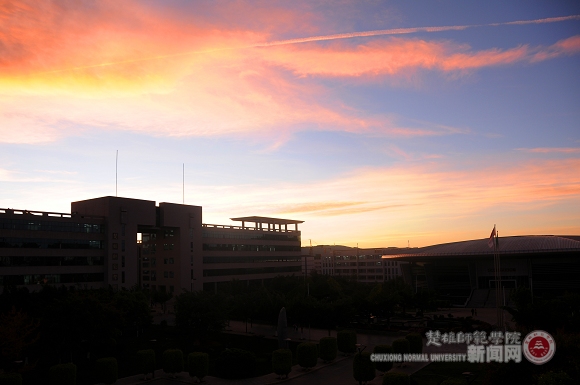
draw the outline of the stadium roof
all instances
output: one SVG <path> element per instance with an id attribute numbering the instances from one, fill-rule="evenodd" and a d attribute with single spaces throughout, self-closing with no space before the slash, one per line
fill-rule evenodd
<path id="1" fill-rule="evenodd" d="M 498 242 L 500 254 L 514 254 L 573 251 L 580 251 L 580 236 L 522 236 L 500 237 Z M 388 257 L 388 258 L 407 257 L 442 256 L 490 255 L 493 255 L 493 248 L 488 247 L 488 238 L 473 240 L 429 246 L 412 250 Z"/>

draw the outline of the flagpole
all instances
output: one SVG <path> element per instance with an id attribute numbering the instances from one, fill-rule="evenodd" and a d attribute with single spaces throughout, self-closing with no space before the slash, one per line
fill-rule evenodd
<path id="1" fill-rule="evenodd" d="M 498 275 L 499 271 L 498 266 L 498 262 L 496 246 L 495 238 L 496 230 L 496 226 L 494 223 L 494 227 L 492 233 L 491 239 L 493 243 L 494 263 L 494 270 L 495 286 L 496 294 L 495 292 L 496 308 L 496 320 L 498 328 L 500 327 L 500 323 L 499 302 L 498 296 L 499 288 L 498 290 L 499 284 Z"/>
<path id="2" fill-rule="evenodd" d="M 495 235 L 493 241 L 494 245 L 494 255 L 496 275 L 496 302 L 497 318 L 498 328 L 502 329 L 503 325 L 503 316 L 501 308 L 501 266 L 497 239 L 498 233 L 494 224 Z"/>
<path id="3" fill-rule="evenodd" d="M 502 292 L 503 288 L 502 281 L 501 264 L 501 260 L 499 250 L 499 246 L 498 241 L 499 237 L 499 233 L 496 229 L 496 238 L 494 244 L 496 249 L 498 265 L 499 286 L 500 290 L 498 293 L 499 295 L 499 300 L 498 304 L 501 303 L 503 297 Z M 500 317 L 500 328 L 504 328 L 504 317 L 503 310 L 500 305 L 499 309 Z"/>

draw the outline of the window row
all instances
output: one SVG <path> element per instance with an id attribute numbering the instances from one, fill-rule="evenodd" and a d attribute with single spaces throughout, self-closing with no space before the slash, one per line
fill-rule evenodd
<path id="1" fill-rule="evenodd" d="M 0 248 L 36 248 L 59 249 L 103 249 L 104 241 L 98 240 L 86 240 L 68 239 L 64 240 L 48 239 L 22 238 L 0 238 Z"/>
<path id="2" fill-rule="evenodd" d="M 46 274 L 24 275 L 0 275 L 0 285 L 34 285 L 74 283 L 97 282 L 104 282 L 104 273 L 74 273 L 72 274 Z"/>
<path id="3" fill-rule="evenodd" d="M 70 232 L 93 233 L 104 233 L 105 231 L 104 225 L 98 224 L 79 223 L 60 221 L 31 220 L 25 219 L 12 219 L 0 218 L 0 229 L 24 230 L 39 231 Z"/>
<path id="4" fill-rule="evenodd" d="M 285 266 L 283 267 L 273 267 L 251 268 L 242 268 L 220 269 L 204 269 L 203 274 L 204 277 L 220 276 L 241 275 L 255 274 L 278 273 L 282 273 L 301 272 L 301 266 Z"/>
<path id="5" fill-rule="evenodd" d="M 264 233 L 260 231 L 256 231 L 255 234 L 251 232 L 245 231 L 236 232 L 232 232 L 209 230 L 205 230 L 202 233 L 202 238 L 234 239 L 248 239 L 269 240 L 292 241 L 300 241 L 300 236 L 293 234 L 274 234 Z"/>
<path id="6" fill-rule="evenodd" d="M 102 266 L 104 263 L 104 257 L 88 257 L 78 256 L 64 257 L 44 256 L 22 257 L 0 256 L 0 266 L 87 266 L 98 265 Z"/>
<path id="7" fill-rule="evenodd" d="M 243 263 L 266 262 L 301 262 L 301 257 L 288 257 L 266 256 L 247 257 L 245 256 L 221 256 L 215 257 L 203 257 L 203 264 L 222 263 Z"/>
<path id="8" fill-rule="evenodd" d="M 271 251 L 286 251 L 297 252 L 301 251 L 301 246 L 271 245 L 255 245 L 233 244 L 213 244 L 203 243 L 203 251 Z"/>

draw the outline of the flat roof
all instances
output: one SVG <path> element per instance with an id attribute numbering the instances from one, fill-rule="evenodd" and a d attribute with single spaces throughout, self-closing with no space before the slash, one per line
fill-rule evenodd
<path id="1" fill-rule="evenodd" d="M 284 219 L 267 217 L 255 216 L 247 216 L 249 217 L 229 218 L 233 221 L 239 221 L 259 223 L 278 224 L 299 224 L 305 221 L 296 220 Z"/>

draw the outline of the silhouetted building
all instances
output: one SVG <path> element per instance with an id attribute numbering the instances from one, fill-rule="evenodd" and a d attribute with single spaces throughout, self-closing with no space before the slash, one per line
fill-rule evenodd
<path id="1" fill-rule="evenodd" d="M 487 239 L 464 241 L 430 246 L 417 249 L 412 253 L 391 256 L 394 260 L 410 262 L 402 266 L 404 279 L 416 290 L 428 289 L 436 291 L 442 299 L 446 299 L 454 305 L 473 307 L 496 307 L 495 284 L 494 251 L 489 247 Z M 508 302 L 511 289 L 522 286 L 530 288 L 534 295 L 550 297 L 560 295 L 567 291 L 580 291 L 580 236 L 512 236 L 499 238 L 500 270 L 501 274 L 500 285 L 502 289 L 501 298 Z"/>
<path id="2" fill-rule="evenodd" d="M 405 262 L 394 260 L 385 260 L 383 256 L 394 253 L 399 254 L 409 249 L 391 248 L 367 248 L 363 249 L 344 246 L 328 245 L 318 245 L 311 247 L 302 247 L 302 254 L 303 262 L 302 271 L 309 274 L 315 271 L 319 274 L 352 278 L 365 283 L 382 282 L 402 276 L 400 265 Z"/>
<path id="3" fill-rule="evenodd" d="M 218 283 L 236 279 L 249 282 L 261 282 L 279 275 L 292 274 L 300 275 L 300 242 L 299 221 L 260 217 L 233 218 L 242 222 L 242 226 L 202 225 L 202 207 L 161 202 L 158 207 L 151 201 L 108 196 L 71 203 L 71 214 L 26 211 L 22 210 L 0 209 L 0 285 L 26 286 L 32 289 L 48 284 L 97 288 L 110 285 L 115 289 L 128 289 L 136 286 L 171 292 L 185 290 L 217 289 Z M 245 222 L 254 222 L 254 226 L 248 227 Z M 288 225 L 294 225 L 294 229 L 288 229 Z"/>

